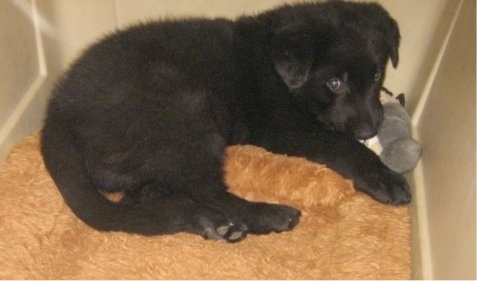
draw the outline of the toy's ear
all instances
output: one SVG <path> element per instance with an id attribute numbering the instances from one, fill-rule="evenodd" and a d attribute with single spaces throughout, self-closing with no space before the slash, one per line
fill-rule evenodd
<path id="1" fill-rule="evenodd" d="M 301 28 L 300 24 L 297 25 L 289 26 L 278 31 L 273 38 L 272 47 L 272 56 L 275 68 L 280 77 L 290 90 L 293 90 L 301 87 L 308 79 L 313 60 L 313 45 L 311 40 Z"/>
<path id="2" fill-rule="evenodd" d="M 404 108 L 405 108 L 405 98 L 404 93 L 402 93 L 398 95 L 394 98 L 399 101 L 400 105 Z"/>

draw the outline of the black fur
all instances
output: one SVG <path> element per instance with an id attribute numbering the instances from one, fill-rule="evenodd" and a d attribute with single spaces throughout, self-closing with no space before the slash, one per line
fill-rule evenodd
<path id="1" fill-rule="evenodd" d="M 110 231 L 121 231 L 151 235 L 183 231 L 202 235 L 207 238 L 234 241 L 244 238 L 247 233 L 257 234 L 289 230 L 298 223 L 300 211 L 287 206 L 248 202 L 227 192 L 222 173 L 224 150 L 227 145 L 239 143 L 256 144 L 274 152 L 302 156 L 327 165 L 354 181 L 356 188 L 385 203 L 402 204 L 412 200 L 405 178 L 388 169 L 375 155 L 356 140 L 374 135 L 382 122 L 382 109 L 378 98 L 388 58 L 397 66 L 398 58 L 399 32 L 395 22 L 379 5 L 337 2 L 285 6 L 251 17 L 242 17 L 236 21 L 197 19 L 172 20 L 135 26 L 108 36 L 90 48 L 76 61 L 59 82 L 52 96 L 42 134 L 41 148 L 46 165 L 67 203 L 78 217 L 94 228 Z M 104 198 L 100 192 L 122 192 L 126 195 L 120 203 L 113 203 Z"/>

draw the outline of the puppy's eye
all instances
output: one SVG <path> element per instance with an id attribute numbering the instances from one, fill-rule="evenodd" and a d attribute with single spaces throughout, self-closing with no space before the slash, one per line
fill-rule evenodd
<path id="1" fill-rule="evenodd" d="M 382 75 L 380 71 L 378 71 L 374 74 L 373 79 L 375 82 L 376 82 L 380 80 Z"/>
<path id="2" fill-rule="evenodd" d="M 337 94 L 342 94 L 346 92 L 348 87 L 347 88 L 347 83 L 342 81 L 341 79 L 334 77 L 336 78 L 332 78 L 326 82 L 326 86 L 333 92 Z"/>

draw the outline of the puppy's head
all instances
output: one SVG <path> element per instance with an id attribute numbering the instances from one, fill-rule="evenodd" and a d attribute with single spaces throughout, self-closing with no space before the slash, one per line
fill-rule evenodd
<path id="1" fill-rule="evenodd" d="M 379 94 L 383 81 L 388 60 L 396 67 L 398 62 L 399 31 L 396 23 L 383 8 L 376 4 L 369 4 L 338 2 L 329 2 L 318 4 L 309 4 L 296 8 L 284 7 L 279 17 L 281 21 L 275 33 L 272 45 L 272 57 L 275 69 L 294 97 L 312 113 L 320 124 L 328 129 L 345 133 L 356 139 L 365 139 L 374 136 L 382 123 L 383 116 L 382 107 L 379 101 Z"/>

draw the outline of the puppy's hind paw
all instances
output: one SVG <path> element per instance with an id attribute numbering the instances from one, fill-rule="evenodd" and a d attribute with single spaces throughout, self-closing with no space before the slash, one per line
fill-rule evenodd
<path id="1" fill-rule="evenodd" d="M 210 228 L 205 228 L 205 239 L 220 240 L 227 242 L 237 242 L 245 238 L 248 230 L 245 225 L 236 225 L 232 223 L 231 224 L 225 225 L 220 226 L 214 229 Z"/>
<path id="2" fill-rule="evenodd" d="M 206 239 L 223 241 L 231 243 L 240 241 L 246 237 L 248 230 L 247 226 L 241 223 L 235 223 L 220 215 L 216 214 L 216 215 L 207 217 L 203 216 L 199 218 L 199 233 Z"/>

